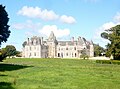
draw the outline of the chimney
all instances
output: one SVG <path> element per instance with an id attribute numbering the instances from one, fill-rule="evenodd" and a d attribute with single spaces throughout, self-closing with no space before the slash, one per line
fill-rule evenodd
<path id="1" fill-rule="evenodd" d="M 27 43 L 29 46 L 29 37 Z"/>
<path id="2" fill-rule="evenodd" d="M 71 41 L 74 42 L 74 37 L 72 37 Z"/>
<path id="3" fill-rule="evenodd" d="M 81 38 L 81 37 L 79 35 L 78 40 L 79 42 Z"/>
<path id="4" fill-rule="evenodd" d="M 41 37 L 41 44 L 43 44 L 43 37 Z"/>

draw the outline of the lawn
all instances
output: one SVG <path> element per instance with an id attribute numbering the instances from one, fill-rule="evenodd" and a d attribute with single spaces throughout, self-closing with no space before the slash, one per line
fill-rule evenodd
<path id="1" fill-rule="evenodd" d="M 106 64 L 97 64 L 95 61 L 91 60 L 70 59 L 27 59 L 22 59 L 16 58 L 18 59 L 8 59 L 6 60 L 2 63 L 0 63 L 0 89 L 120 89 L 120 65 Z"/>

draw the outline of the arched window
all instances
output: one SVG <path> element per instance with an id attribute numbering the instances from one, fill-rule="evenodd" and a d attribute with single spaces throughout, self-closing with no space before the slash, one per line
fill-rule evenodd
<path id="1" fill-rule="evenodd" d="M 60 57 L 60 53 L 58 53 L 58 57 Z"/>
<path id="2" fill-rule="evenodd" d="M 76 54 L 75 52 L 75 56 L 76 58 Z"/>

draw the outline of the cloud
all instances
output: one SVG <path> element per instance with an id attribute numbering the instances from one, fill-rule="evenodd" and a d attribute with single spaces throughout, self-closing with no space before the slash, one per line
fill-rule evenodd
<path id="1" fill-rule="evenodd" d="M 24 23 L 19 23 L 13 24 L 11 27 L 13 28 L 11 29 L 24 30 L 27 37 L 28 36 L 38 35 L 38 34 L 42 36 L 47 36 L 47 38 L 50 34 L 52 30 L 53 31 L 56 37 L 60 38 L 66 36 L 68 36 L 70 34 L 70 30 L 66 28 L 64 29 L 60 29 L 55 25 L 47 25 L 43 26 L 39 23 L 34 23 L 30 20 L 29 20 Z"/>
<path id="2" fill-rule="evenodd" d="M 94 42 L 98 42 L 102 44 L 102 45 L 106 45 L 109 41 L 109 40 L 104 39 L 101 37 L 101 33 L 104 32 L 105 32 L 105 30 L 109 29 L 117 25 L 120 25 L 120 13 L 118 13 L 114 16 L 113 20 L 115 20 L 110 22 L 105 23 L 97 29 L 94 36 L 93 37 Z"/>
<path id="3" fill-rule="evenodd" d="M 27 37 L 33 36 L 33 32 L 29 31 L 25 32 L 25 35 L 29 36 Z"/>
<path id="4" fill-rule="evenodd" d="M 75 23 L 76 21 L 74 17 L 70 16 L 63 15 L 61 16 L 55 13 L 54 11 L 45 9 L 43 11 L 41 8 L 37 7 L 32 7 L 24 6 L 22 9 L 17 12 L 18 15 L 27 16 L 25 17 L 34 18 L 38 18 L 46 21 L 51 20 L 59 20 L 64 23 L 71 24 Z"/>
<path id="5" fill-rule="evenodd" d="M 28 36 L 32 36 L 37 34 L 38 33 L 38 29 L 41 28 L 41 23 L 34 23 L 30 20 L 28 20 L 24 23 L 18 23 L 12 24 L 11 28 L 13 29 L 20 30 L 24 30 L 25 31 L 25 35 Z"/>
<path id="6" fill-rule="evenodd" d="M 12 26 L 11 27 L 18 30 L 25 29 L 35 30 L 39 28 L 40 28 L 41 24 L 42 23 L 34 23 L 30 20 L 28 20 L 24 23 L 18 23 L 12 24 Z"/>
<path id="7" fill-rule="evenodd" d="M 46 35 L 48 38 L 51 32 L 52 31 L 53 31 L 56 37 L 59 38 L 64 36 L 68 36 L 70 34 L 70 30 L 68 29 L 60 29 L 55 25 L 47 25 L 43 26 L 43 28 L 39 30 L 39 33 Z"/>
<path id="8" fill-rule="evenodd" d="M 17 14 L 20 15 L 26 16 L 30 18 L 39 18 L 45 20 L 54 20 L 58 18 L 59 17 L 56 13 L 51 10 L 49 11 L 46 9 L 42 10 L 41 8 L 37 7 L 31 7 L 25 6 L 20 10 L 19 10 Z"/>
<path id="9" fill-rule="evenodd" d="M 118 12 L 114 17 L 114 19 L 116 22 L 120 22 L 120 12 Z"/>
<path id="10" fill-rule="evenodd" d="M 72 24 L 76 22 L 76 20 L 71 16 L 62 15 L 60 18 L 60 21 L 64 23 Z"/>
<path id="11" fill-rule="evenodd" d="M 102 38 L 101 37 L 101 33 L 108 29 L 110 29 L 110 28 L 115 26 L 116 24 L 112 22 L 109 22 L 102 25 L 102 26 L 97 29 L 94 36 L 94 40 L 101 40 Z"/>

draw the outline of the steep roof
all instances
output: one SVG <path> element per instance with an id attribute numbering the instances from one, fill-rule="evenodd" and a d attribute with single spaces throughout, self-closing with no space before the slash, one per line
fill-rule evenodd
<path id="1" fill-rule="evenodd" d="M 56 38 L 52 30 L 48 39 L 50 41 L 56 40 Z"/>

